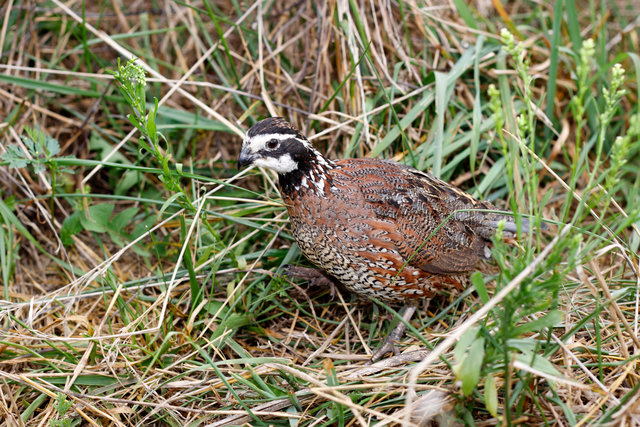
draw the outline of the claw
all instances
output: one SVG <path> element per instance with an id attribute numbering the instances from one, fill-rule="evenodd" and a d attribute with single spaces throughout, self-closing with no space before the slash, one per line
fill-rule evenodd
<path id="1" fill-rule="evenodd" d="M 371 364 L 383 358 L 389 351 L 393 351 L 394 355 L 398 355 L 399 351 L 396 344 L 404 335 L 406 328 L 406 323 L 408 323 L 416 310 L 416 306 L 405 306 L 402 315 L 402 319 L 390 333 L 388 334 L 383 343 L 374 353 L 371 358 Z"/>
<path id="2" fill-rule="evenodd" d="M 291 265 L 288 264 L 282 267 L 282 271 L 291 278 L 295 278 L 308 281 L 311 286 L 318 287 L 328 287 L 330 292 L 331 298 L 334 299 L 336 294 L 336 286 L 335 279 L 320 270 L 312 268 Z"/>

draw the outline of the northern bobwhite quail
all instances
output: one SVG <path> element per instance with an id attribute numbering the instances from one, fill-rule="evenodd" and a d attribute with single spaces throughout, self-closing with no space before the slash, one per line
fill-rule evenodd
<path id="1" fill-rule="evenodd" d="M 477 200 L 454 186 L 431 175 L 393 161 L 364 158 L 332 161 L 320 154 L 300 132 L 282 118 L 267 118 L 252 126 L 245 136 L 238 162 L 239 167 L 254 165 L 271 169 L 278 173 L 281 196 L 288 210 L 293 235 L 301 251 L 311 262 L 337 280 L 352 292 L 386 301 L 405 303 L 404 320 L 409 321 L 418 300 L 431 297 L 442 288 L 461 290 L 465 287 L 469 272 L 477 266 L 479 260 L 490 256 L 489 244 L 500 220 L 505 220 L 505 234 L 515 235 L 516 225 L 511 217 L 486 210 L 497 211 L 491 203 Z M 374 358 L 379 358 L 404 331 L 404 323 L 400 323 Z M 529 222 L 523 220 L 525 232 Z"/>

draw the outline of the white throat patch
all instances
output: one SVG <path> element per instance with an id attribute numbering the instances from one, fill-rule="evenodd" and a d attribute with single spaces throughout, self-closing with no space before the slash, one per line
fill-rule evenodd
<path id="1" fill-rule="evenodd" d="M 298 169 L 298 164 L 292 159 L 290 154 L 287 153 L 277 158 L 271 157 L 258 158 L 253 162 L 255 166 L 261 167 L 268 168 L 275 171 L 279 174 L 285 174 L 293 171 Z"/>

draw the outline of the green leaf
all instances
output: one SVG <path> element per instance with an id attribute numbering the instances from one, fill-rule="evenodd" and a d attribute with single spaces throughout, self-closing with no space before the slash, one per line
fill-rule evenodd
<path id="1" fill-rule="evenodd" d="M 61 151 L 59 143 L 56 139 L 47 136 L 45 140 L 44 147 L 46 151 L 47 158 L 53 157 Z"/>
<path id="2" fill-rule="evenodd" d="M 135 114 L 131 113 L 130 113 L 125 117 L 127 117 L 131 124 L 133 124 L 141 133 L 141 134 L 145 135 L 146 131 L 142 123 Z"/>
<path id="3" fill-rule="evenodd" d="M 120 212 L 111 220 L 107 226 L 107 231 L 113 242 L 119 246 L 124 246 L 127 240 L 131 239 L 130 235 L 124 231 L 128 227 L 139 210 L 137 207 L 130 207 Z"/>
<path id="4" fill-rule="evenodd" d="M 212 300 L 208 302 L 208 303 L 204 305 L 203 310 L 212 315 L 216 315 L 217 313 L 217 318 L 223 317 L 229 309 L 228 305 L 224 304 L 220 301 Z"/>
<path id="5" fill-rule="evenodd" d="M 434 136 L 433 142 L 434 152 L 432 158 L 432 174 L 437 177 L 441 177 L 441 172 L 443 160 L 444 128 L 444 122 L 449 95 L 447 90 L 450 83 L 450 78 L 448 74 L 436 71 L 434 74 L 435 78 L 436 115 L 433 126 Z M 418 168 L 423 169 L 425 165 L 420 164 Z"/>
<path id="6" fill-rule="evenodd" d="M 488 173 L 485 174 L 485 175 L 478 185 L 478 191 L 480 194 L 484 194 L 488 192 L 494 182 L 504 177 L 506 168 L 506 160 L 504 157 L 500 157 L 492 166 Z"/>
<path id="7" fill-rule="evenodd" d="M 498 406 L 497 389 L 496 384 L 493 375 L 489 374 L 485 380 L 484 399 L 486 408 L 493 417 L 497 419 L 497 404 Z"/>
<path id="8" fill-rule="evenodd" d="M 85 230 L 102 233 L 107 231 L 109 227 L 110 218 L 114 208 L 114 204 L 104 203 L 103 204 L 99 204 L 89 207 L 87 216 L 81 216 L 80 220 Z"/>
<path id="9" fill-rule="evenodd" d="M 228 330 L 234 330 L 248 325 L 251 323 L 249 315 L 236 313 L 237 312 L 230 312 L 230 309 L 228 305 L 223 305 L 223 303 L 218 301 L 211 301 L 204 306 L 204 310 L 208 313 L 213 315 L 217 314 L 216 321 L 220 321 L 219 326 L 209 339 L 214 339 L 221 335 Z"/>
<path id="10" fill-rule="evenodd" d="M 469 396 L 479 381 L 484 355 L 484 338 L 480 337 L 473 342 L 469 349 L 468 355 L 463 362 L 460 371 L 459 377 L 462 382 L 462 391 L 465 396 Z"/>
<path id="11" fill-rule="evenodd" d="M 155 217 L 152 215 L 150 215 L 141 222 L 137 223 L 133 231 L 129 236 L 130 240 L 135 240 L 143 234 L 147 232 L 155 223 Z M 132 247 L 133 251 L 138 255 L 146 257 L 150 255 L 149 251 L 146 248 L 142 243 L 138 243 Z"/>
<path id="12" fill-rule="evenodd" d="M 93 91 L 81 89 L 67 83 L 61 84 L 57 84 L 45 82 L 38 80 L 12 76 L 5 74 L 0 74 L 0 80 L 26 89 L 32 89 L 45 96 L 50 96 L 50 93 L 54 93 L 66 95 L 71 95 L 78 96 L 82 98 L 98 98 L 102 95 L 100 91 Z M 46 92 L 51 92 L 47 94 L 43 94 Z"/>
<path id="13" fill-rule="evenodd" d="M 25 129 L 28 134 L 32 136 L 33 137 L 26 137 L 22 136 L 21 138 L 24 143 L 26 147 L 28 152 L 36 156 L 38 155 L 37 148 L 35 142 L 34 142 L 36 138 L 38 137 L 33 134 L 34 130 L 30 128 L 26 127 Z"/>
<path id="14" fill-rule="evenodd" d="M 82 231 L 83 229 L 81 222 L 81 217 L 78 211 L 76 211 L 65 219 L 62 225 L 60 233 L 60 237 L 63 245 L 68 246 L 73 243 L 72 236 Z"/>
<path id="15" fill-rule="evenodd" d="M 460 17 L 464 20 L 465 24 L 469 27 L 478 30 L 477 25 L 472 13 L 467 4 L 467 1 L 463 0 L 453 0 L 453 3 L 457 10 Z"/>
<path id="16" fill-rule="evenodd" d="M 107 233 L 112 241 L 114 243 L 120 247 L 121 247 L 125 246 L 128 235 L 124 232 L 112 229 L 107 229 Z"/>
<path id="17" fill-rule="evenodd" d="M 302 417 L 298 415 L 299 413 L 298 409 L 294 406 L 288 406 L 290 407 L 286 409 L 286 412 L 291 414 L 294 416 L 290 417 L 286 417 L 289 419 L 289 427 L 298 427 L 300 424 L 300 419 L 302 419 Z"/>
<path id="18" fill-rule="evenodd" d="M 138 143 L 138 144 L 140 148 L 145 150 L 150 153 L 155 153 L 155 150 L 151 148 L 152 147 L 148 145 L 147 140 L 144 136 L 143 136 L 139 138 Z"/>
<path id="19" fill-rule="evenodd" d="M 90 150 L 97 152 L 98 159 L 103 159 L 113 151 L 114 146 L 105 139 L 97 132 L 92 132 L 89 141 L 89 146 Z M 132 165 L 128 158 L 118 151 L 112 154 L 109 161 L 113 163 L 121 163 L 127 165 Z"/>
<path id="20" fill-rule="evenodd" d="M 154 98 L 154 107 L 150 111 L 148 115 L 146 126 L 147 135 L 152 139 L 156 139 L 157 130 L 156 123 L 156 118 L 158 106 L 158 102 L 157 98 Z"/>
<path id="21" fill-rule="evenodd" d="M 489 300 L 489 296 L 483 279 L 482 273 L 478 272 L 474 272 L 471 276 L 470 280 L 472 284 L 478 293 L 479 297 L 485 305 Z"/>
<path id="22" fill-rule="evenodd" d="M 554 8 L 551 36 L 550 42 L 551 46 L 549 50 L 549 72 L 547 82 L 546 104 L 545 113 L 549 119 L 554 120 L 556 105 L 557 101 L 556 97 L 557 85 L 557 79 L 559 67 L 560 38 L 563 33 L 564 18 L 563 1 L 556 1 Z M 546 137 L 550 137 L 549 129 L 545 129 Z M 578 47 L 572 46 L 576 49 Z"/>
<path id="23" fill-rule="evenodd" d="M 465 353 L 469 347 L 475 339 L 480 328 L 478 326 L 474 326 L 466 331 L 461 337 L 456 346 L 454 350 L 454 358 L 457 364 L 461 364 L 464 358 Z"/>
<path id="24" fill-rule="evenodd" d="M 116 185 L 114 192 L 117 195 L 126 195 L 129 189 L 141 183 L 143 175 L 139 171 L 135 170 L 126 170 L 121 176 Z"/>
<path id="25" fill-rule="evenodd" d="M 131 222 L 134 216 L 138 213 L 139 209 L 135 207 L 130 207 L 118 213 L 113 219 L 109 228 L 113 230 L 118 230 L 122 235 L 122 230 L 124 230 Z"/>
<path id="26" fill-rule="evenodd" d="M 137 223 L 134 228 L 130 238 L 135 239 L 141 235 L 149 230 L 155 224 L 155 220 L 154 216 L 150 215 L 141 222 Z"/>
<path id="27" fill-rule="evenodd" d="M 66 415 L 66 414 L 73 404 L 71 401 L 67 400 L 65 395 L 62 393 L 58 393 L 57 395 L 56 402 L 54 405 L 54 407 L 58 413 L 58 414 L 62 416 Z"/>
<path id="28" fill-rule="evenodd" d="M 89 374 L 87 375 L 79 375 L 75 380 L 73 384 L 76 386 L 82 385 L 89 386 L 106 386 L 111 385 L 120 381 L 126 380 L 126 377 L 115 377 L 107 376 L 99 374 Z M 47 379 L 47 383 L 58 385 L 64 385 L 68 379 L 64 377 L 51 377 Z"/>
<path id="29" fill-rule="evenodd" d="M 158 213 L 158 217 L 161 217 L 164 211 L 169 207 L 178 199 L 186 195 L 182 192 L 179 192 L 174 194 L 168 199 L 164 202 Z"/>
<path id="30" fill-rule="evenodd" d="M 507 346 L 511 349 L 516 349 L 520 351 L 520 352 L 532 354 L 535 349 L 541 344 L 537 340 L 530 338 L 523 338 L 521 339 L 511 339 L 507 340 Z"/>
<path id="31" fill-rule="evenodd" d="M 524 364 L 532 368 L 552 376 L 558 377 L 562 377 L 562 375 L 551 362 L 544 357 L 536 354 L 531 354 L 524 353 L 516 355 L 515 359 Z"/>
<path id="32" fill-rule="evenodd" d="M 29 149 L 33 149 L 36 143 L 43 146 L 45 136 L 43 132 L 36 128 L 27 126 L 23 129 L 27 135 L 25 138 L 24 134 L 21 138 L 27 145 Z"/>
<path id="33" fill-rule="evenodd" d="M 34 173 L 39 174 L 45 171 L 45 166 L 38 162 L 36 162 L 32 164 Z"/>
<path id="34" fill-rule="evenodd" d="M 135 95 L 137 99 L 137 104 L 140 105 L 140 114 L 144 116 L 145 112 L 144 108 L 146 101 L 146 95 L 145 86 L 140 84 L 137 84 L 134 89 Z"/>
<path id="35" fill-rule="evenodd" d="M 10 145 L 6 147 L 7 151 L 1 155 L 0 154 L 0 159 L 8 162 L 11 168 L 23 168 L 33 161 L 28 159 L 25 154 L 18 146 L 14 145 Z"/>
<path id="36" fill-rule="evenodd" d="M 523 325 L 519 326 L 513 329 L 514 336 L 518 336 L 528 332 L 535 332 L 540 330 L 544 328 L 551 328 L 555 326 L 561 322 L 563 318 L 563 313 L 559 310 L 553 310 L 540 318 Z"/>
<path id="37" fill-rule="evenodd" d="M 191 127 L 197 129 L 227 132 L 231 132 L 231 129 L 219 122 L 197 114 L 184 110 L 180 110 L 161 105 L 158 109 L 158 115 L 166 122 L 170 122 L 163 127 L 172 129 L 177 128 Z M 147 102 L 147 108 L 152 108 L 151 104 Z"/>

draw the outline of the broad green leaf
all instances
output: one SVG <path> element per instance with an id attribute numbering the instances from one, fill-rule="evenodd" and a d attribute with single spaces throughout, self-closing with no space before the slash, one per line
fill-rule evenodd
<path id="1" fill-rule="evenodd" d="M 544 328 L 551 328 L 557 325 L 561 322 L 563 318 L 563 313 L 559 310 L 553 310 L 540 318 L 535 320 L 519 326 L 514 329 L 514 336 L 518 336 L 528 332 L 535 332 L 539 331 Z"/>
<path id="2" fill-rule="evenodd" d="M 469 347 L 475 339 L 480 328 L 477 325 L 465 331 L 461 337 L 456 346 L 454 350 L 454 357 L 456 364 L 460 364 L 463 361 L 465 353 Z"/>
<path id="3" fill-rule="evenodd" d="M 60 237 L 63 245 L 68 246 L 73 243 L 72 236 L 82 231 L 83 229 L 81 222 L 81 216 L 78 211 L 76 211 L 65 219 L 62 225 L 60 233 Z"/>
<path id="4" fill-rule="evenodd" d="M 551 362 L 544 357 L 536 354 L 529 354 L 523 353 L 516 355 L 516 360 L 532 368 L 552 376 L 562 377 L 562 375 L 555 367 Z"/>
<path id="5" fill-rule="evenodd" d="M 150 215 L 141 222 L 138 222 L 135 226 L 131 234 L 131 238 L 134 239 L 138 238 L 141 235 L 149 230 L 155 223 L 155 217 L 152 215 Z"/>
<path id="6" fill-rule="evenodd" d="M 138 213 L 139 209 L 135 207 L 131 207 L 122 211 L 115 215 L 111 222 L 111 229 L 121 232 L 130 224 L 134 216 Z"/>
<path id="7" fill-rule="evenodd" d="M 126 241 L 131 238 L 124 230 L 131 220 L 132 219 L 127 217 L 131 214 L 130 210 L 133 210 L 133 216 L 137 212 L 137 208 L 131 207 L 115 216 L 109 225 L 107 231 L 112 241 L 119 246 L 122 247 L 126 244 Z M 119 218 L 117 217 L 122 214 L 125 215 Z"/>
<path id="8" fill-rule="evenodd" d="M 464 21 L 467 26 L 474 29 L 478 29 L 477 26 L 476 20 L 473 15 L 467 4 L 467 0 L 453 0 L 453 3 L 458 12 L 459 15 Z"/>
<path id="9" fill-rule="evenodd" d="M 472 284 L 478 293 L 479 297 L 485 305 L 489 300 L 489 296 L 483 279 L 482 273 L 478 272 L 474 272 L 471 276 L 470 280 Z"/>
<path id="10" fill-rule="evenodd" d="M 36 136 L 27 138 L 27 137 L 22 136 L 21 138 L 25 145 L 28 151 L 32 154 L 38 155 L 37 154 L 37 150 L 35 142 Z M 24 129 L 26 130 L 28 134 L 33 135 L 34 130 L 28 127 Z"/>
<path id="11" fill-rule="evenodd" d="M 497 416 L 497 404 L 498 406 L 497 389 L 494 376 L 490 374 L 486 376 L 485 382 L 484 395 L 485 407 L 494 418 L 498 417 Z"/>
<path id="12" fill-rule="evenodd" d="M 213 334 L 211 339 L 214 339 L 222 334 L 226 330 L 234 330 L 250 324 L 250 317 L 247 315 L 234 312 L 229 313 L 230 310 L 228 305 L 223 305 L 223 303 L 219 301 L 211 301 L 205 305 L 204 310 L 208 313 L 213 315 L 218 314 L 216 321 L 220 321 L 219 326 Z"/>
<path id="13" fill-rule="evenodd" d="M 147 129 L 147 135 L 151 137 L 151 138 L 155 138 L 157 132 L 156 123 L 156 118 L 158 106 L 158 102 L 157 98 L 154 98 L 154 107 L 150 111 L 147 118 L 146 131 Z"/>
<path id="14" fill-rule="evenodd" d="M 300 422 L 300 419 L 302 419 L 302 417 L 298 417 L 299 412 L 297 408 L 294 406 L 289 406 L 286 410 L 287 413 L 290 413 L 295 416 L 289 417 L 287 417 L 289 421 L 289 427 L 298 427 Z"/>
<path id="15" fill-rule="evenodd" d="M 89 207 L 86 217 L 83 215 L 80 220 L 84 228 L 89 231 L 100 232 L 100 233 L 105 232 L 109 229 L 110 218 L 114 208 L 114 204 L 102 203 Z"/>
<path id="16" fill-rule="evenodd" d="M 507 340 L 507 344 L 509 348 L 518 350 L 524 353 L 532 353 L 540 344 L 537 340 L 530 338 L 522 338 L 520 339 L 511 339 Z"/>
<path id="17" fill-rule="evenodd" d="M 484 354 L 484 338 L 480 337 L 473 342 L 469 349 L 469 353 L 462 364 L 460 371 L 459 378 L 462 382 L 462 391 L 465 396 L 469 396 L 478 383 L 480 376 Z"/>
<path id="18" fill-rule="evenodd" d="M 138 170 L 126 170 L 121 176 L 116 185 L 114 192 L 117 195 L 125 195 L 129 189 L 136 185 L 140 183 L 143 178 L 141 174 Z"/>
<path id="19" fill-rule="evenodd" d="M 186 195 L 182 192 L 178 192 L 178 193 L 173 194 L 170 198 L 165 201 L 162 206 L 157 215 L 159 217 L 161 217 L 164 211 L 170 206 L 179 198 Z"/>
<path id="20" fill-rule="evenodd" d="M 59 142 L 55 139 L 47 136 L 45 140 L 45 145 L 44 147 L 47 153 L 47 157 L 52 157 L 59 153 L 60 151 L 60 147 Z"/>

